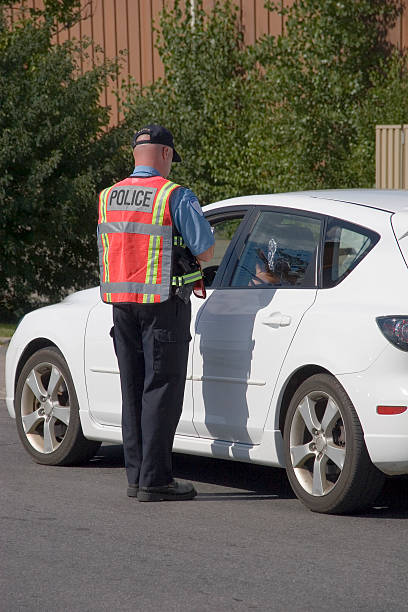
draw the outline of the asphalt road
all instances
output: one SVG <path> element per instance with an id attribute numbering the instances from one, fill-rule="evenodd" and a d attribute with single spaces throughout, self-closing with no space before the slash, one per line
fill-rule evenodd
<path id="1" fill-rule="evenodd" d="M 242 611 L 246 610 L 281 611 L 380 612 L 408 611 L 406 579 L 408 563 L 408 479 L 388 481 L 382 496 L 367 513 L 353 516 L 327 516 L 310 513 L 293 497 L 283 471 L 257 466 L 178 455 L 174 457 L 175 476 L 195 481 L 199 494 L 195 501 L 143 504 L 126 497 L 122 448 L 115 445 L 103 446 L 95 459 L 86 466 L 73 468 L 44 467 L 33 463 L 19 442 L 14 423 L 8 416 L 4 400 L 0 401 L 0 612 L 109 611 Z M 4 347 L 0 347 L 0 397 L 4 397 Z"/>

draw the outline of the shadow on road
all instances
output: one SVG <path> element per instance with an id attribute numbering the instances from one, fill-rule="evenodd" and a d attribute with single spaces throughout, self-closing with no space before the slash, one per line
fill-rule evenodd
<path id="1" fill-rule="evenodd" d="M 173 458 L 173 469 L 174 477 L 190 480 L 200 483 L 211 484 L 232 489 L 239 489 L 239 491 L 211 492 L 200 494 L 200 499 L 213 500 L 231 499 L 235 498 L 265 499 L 275 497 L 283 499 L 295 497 L 288 482 L 284 470 L 269 467 L 224 460 L 174 453 Z M 80 469 L 105 468 L 124 468 L 123 447 L 120 445 L 103 445 L 93 459 L 88 463 L 80 467 Z"/>
<path id="2" fill-rule="evenodd" d="M 198 496 L 197 501 L 250 500 L 265 500 L 274 498 L 285 499 L 295 499 L 294 495 L 288 481 L 284 470 L 270 467 L 224 460 L 175 453 L 173 457 L 173 469 L 175 477 L 225 488 L 230 489 L 238 489 L 238 491 L 225 491 L 203 492 Z M 408 475 L 387 479 L 383 490 L 373 506 L 369 510 L 353 515 L 366 518 L 399 519 L 408 517 Z M 93 459 L 80 469 L 105 468 L 124 468 L 123 448 L 121 445 L 103 445 Z"/>
<path id="3" fill-rule="evenodd" d="M 377 518 L 397 519 L 408 518 L 408 476 L 404 475 L 387 479 L 383 490 L 377 499 L 373 507 L 359 515 L 368 518 Z"/>
<path id="4" fill-rule="evenodd" d="M 213 500 L 221 500 L 226 497 L 230 500 L 234 498 L 240 499 L 244 496 L 249 499 L 263 499 L 275 497 L 286 499 L 295 497 L 289 484 L 284 470 L 263 466 L 210 458 L 175 454 L 173 461 L 175 476 L 209 484 L 230 488 L 240 489 L 240 492 L 225 492 L 200 494 L 200 499 Z"/>

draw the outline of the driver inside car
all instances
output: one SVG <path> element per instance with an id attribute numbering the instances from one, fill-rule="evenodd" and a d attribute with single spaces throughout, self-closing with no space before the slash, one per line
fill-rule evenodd
<path id="1" fill-rule="evenodd" d="M 261 248 L 256 249 L 257 258 L 255 264 L 255 272 L 254 277 L 250 280 L 250 285 L 258 285 L 267 284 L 278 285 L 290 283 L 289 273 L 291 269 L 288 261 L 282 258 L 276 258 L 277 252 L 277 244 L 275 239 L 271 238 L 268 243 L 268 247 L 267 256 Z"/>

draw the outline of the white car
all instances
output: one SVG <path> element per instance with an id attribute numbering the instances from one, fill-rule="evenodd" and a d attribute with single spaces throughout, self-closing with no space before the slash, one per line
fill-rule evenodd
<path id="1" fill-rule="evenodd" d="M 408 191 L 336 190 L 238 197 L 209 205 L 204 209 L 216 236 L 216 255 L 204 271 L 208 293 L 205 301 L 193 297 L 192 333 L 183 411 L 175 439 L 173 451 L 285 467 L 295 494 L 310 510 L 329 513 L 351 512 L 375 501 L 386 475 L 408 474 Z M 25 316 L 11 340 L 6 357 L 7 405 L 26 451 L 39 463 L 50 465 L 72 464 L 90 459 L 102 441 L 121 442 L 121 398 L 118 368 L 111 337 L 112 307 L 101 302 L 98 287 L 70 295 L 59 304 L 39 309 Z"/>

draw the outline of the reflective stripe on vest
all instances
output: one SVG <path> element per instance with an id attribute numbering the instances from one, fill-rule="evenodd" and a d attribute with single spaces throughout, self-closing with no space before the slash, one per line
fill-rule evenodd
<path id="1" fill-rule="evenodd" d="M 158 176 L 147 179 L 129 178 L 102 191 L 99 200 L 99 220 L 98 243 L 102 300 L 111 303 L 129 302 L 146 303 L 154 303 L 167 300 L 170 296 L 174 278 L 172 274 L 172 250 L 174 242 L 172 223 L 169 206 L 170 195 L 178 185 Z"/>
<path id="2" fill-rule="evenodd" d="M 185 284 L 189 284 L 196 281 L 201 279 L 202 278 L 202 274 L 201 269 L 198 270 L 193 272 L 182 276 L 173 276 L 172 281 L 172 285 L 177 286 L 181 286 Z"/>

